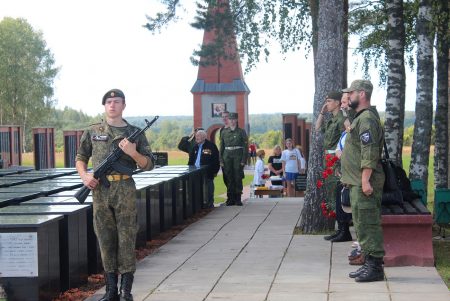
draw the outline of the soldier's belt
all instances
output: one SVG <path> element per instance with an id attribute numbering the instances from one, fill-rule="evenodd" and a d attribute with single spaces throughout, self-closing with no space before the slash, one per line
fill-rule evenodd
<path id="1" fill-rule="evenodd" d="M 234 150 L 241 149 L 244 147 L 240 146 L 233 146 L 231 147 L 225 147 L 226 150 Z"/>
<path id="2" fill-rule="evenodd" d="M 129 179 L 131 177 L 128 175 L 124 175 L 120 174 L 118 175 L 107 175 L 106 178 L 110 181 L 117 181 Z"/>

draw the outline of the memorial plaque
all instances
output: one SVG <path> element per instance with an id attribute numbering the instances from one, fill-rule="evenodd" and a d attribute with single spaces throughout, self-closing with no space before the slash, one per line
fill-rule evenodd
<path id="1" fill-rule="evenodd" d="M 0 277 L 38 277 L 38 261 L 37 238 L 37 233 L 33 232 L 29 233 L 25 233 L 0 233 Z"/>
<path id="2" fill-rule="evenodd" d="M 307 175 L 305 174 L 300 174 L 296 177 L 295 182 L 295 191 L 304 191 L 306 190 L 307 182 Z"/>
<path id="3" fill-rule="evenodd" d="M 158 166 L 167 166 L 168 164 L 168 153 L 166 152 L 153 152 L 154 158 L 156 159 L 155 161 L 155 165 Z"/>

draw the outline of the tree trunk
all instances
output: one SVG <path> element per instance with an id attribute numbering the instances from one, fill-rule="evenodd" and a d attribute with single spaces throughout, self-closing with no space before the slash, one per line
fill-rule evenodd
<path id="1" fill-rule="evenodd" d="M 348 37 L 348 27 L 349 7 L 349 2 L 348 0 L 344 0 L 343 2 L 344 8 L 343 7 L 344 12 L 343 33 L 344 37 L 343 52 L 343 72 L 342 83 L 342 87 L 347 87 L 348 85 L 347 81 L 348 65 L 348 42 L 349 44 Z"/>
<path id="2" fill-rule="evenodd" d="M 343 2 L 338 0 L 328 0 L 319 2 L 317 46 L 317 53 L 315 59 L 315 79 L 314 115 L 312 124 L 315 124 L 316 120 L 323 105 L 326 94 L 331 90 L 337 90 L 342 88 L 344 73 L 344 57 L 343 59 L 344 37 L 343 27 L 344 19 L 344 9 Z M 316 186 L 317 180 L 321 179 L 321 173 L 323 161 L 323 136 L 313 130 L 311 140 L 311 146 L 309 156 L 308 181 L 304 205 L 301 216 L 299 227 L 304 233 L 311 233 L 323 230 L 328 227 L 328 220 L 322 216 L 320 206 L 322 199 L 322 192 Z"/>
<path id="3" fill-rule="evenodd" d="M 385 133 L 385 139 L 388 149 L 390 157 L 400 166 L 402 166 L 402 149 L 403 143 L 405 99 L 405 69 L 404 60 L 405 38 L 405 31 L 403 15 L 403 0 L 386 0 L 386 7 L 388 18 L 387 28 L 388 34 L 388 43 L 387 56 L 388 64 L 386 106 Z"/>
<path id="4" fill-rule="evenodd" d="M 449 86 L 448 77 L 449 58 L 448 60 L 449 50 L 448 28 L 449 20 L 449 3 L 446 1 L 442 1 L 436 15 L 438 19 L 437 36 L 437 86 L 435 122 L 435 134 L 434 165 L 435 187 L 438 188 L 447 188 L 448 178 L 448 148 L 449 144 L 448 135 L 448 105 L 449 97 L 448 90 Z"/>
<path id="5" fill-rule="evenodd" d="M 319 4 L 320 0 L 309 0 L 310 12 L 311 16 L 312 30 L 312 39 L 313 57 L 314 61 L 316 61 L 317 49 L 317 44 L 318 26 L 318 22 Z"/>
<path id="6" fill-rule="evenodd" d="M 430 148 L 433 108 L 433 79 L 434 75 L 433 52 L 433 36 L 432 25 L 430 21 L 432 19 L 431 10 L 431 0 L 420 0 L 418 16 L 416 27 L 417 37 L 417 77 L 416 100 L 416 117 L 415 121 L 412 148 L 410 170 L 410 179 L 421 179 L 427 188 L 428 176 L 429 152 Z"/>

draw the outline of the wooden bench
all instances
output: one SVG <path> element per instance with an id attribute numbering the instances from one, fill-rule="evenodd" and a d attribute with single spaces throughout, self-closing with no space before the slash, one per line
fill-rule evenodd
<path id="1" fill-rule="evenodd" d="M 434 260 L 432 242 L 432 229 L 433 219 L 431 214 L 428 209 L 424 206 L 420 199 L 417 199 L 412 202 L 404 202 L 400 205 L 382 206 L 382 224 L 384 239 L 384 246 L 385 250 L 384 263 L 385 266 L 407 266 L 411 265 L 418 266 L 434 266 Z"/>
<path id="2" fill-rule="evenodd" d="M 281 188 L 279 189 L 256 189 L 254 190 L 254 194 L 255 196 L 259 196 L 261 197 L 265 195 L 278 197 L 282 197 L 283 195 L 283 189 Z"/>

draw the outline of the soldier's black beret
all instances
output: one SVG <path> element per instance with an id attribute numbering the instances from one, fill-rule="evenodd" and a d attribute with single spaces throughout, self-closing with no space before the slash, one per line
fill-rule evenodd
<path id="1" fill-rule="evenodd" d="M 125 96 L 123 92 L 119 89 L 112 89 L 107 92 L 106 93 L 103 97 L 102 102 L 102 104 L 103 106 L 108 98 L 119 97 L 123 98 L 124 102 L 125 100 Z"/>

